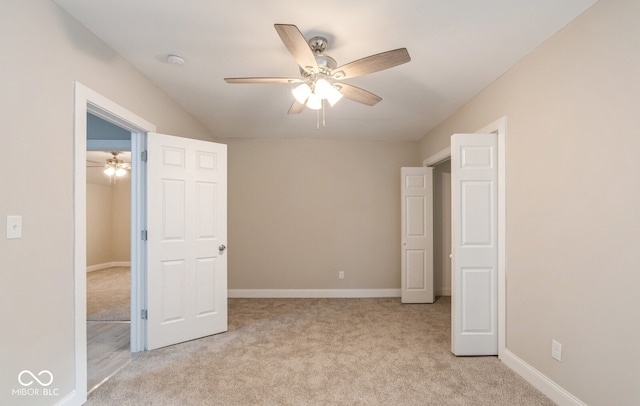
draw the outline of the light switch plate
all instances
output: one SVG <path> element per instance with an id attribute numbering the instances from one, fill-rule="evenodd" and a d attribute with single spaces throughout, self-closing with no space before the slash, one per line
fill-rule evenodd
<path id="1" fill-rule="evenodd" d="M 22 216 L 12 215 L 7 216 L 6 225 L 6 239 L 17 239 L 22 238 Z"/>

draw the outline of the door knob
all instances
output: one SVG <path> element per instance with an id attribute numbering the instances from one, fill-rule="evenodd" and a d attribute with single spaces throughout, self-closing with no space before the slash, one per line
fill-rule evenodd
<path id="1" fill-rule="evenodd" d="M 219 247 L 219 251 L 222 252 L 225 250 L 226 250 L 227 247 L 223 244 L 222 243 Z"/>

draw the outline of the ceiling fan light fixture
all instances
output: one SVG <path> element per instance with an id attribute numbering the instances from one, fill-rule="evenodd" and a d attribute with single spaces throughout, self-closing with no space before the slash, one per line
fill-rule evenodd
<path id="1" fill-rule="evenodd" d="M 119 152 L 114 151 L 110 153 L 112 154 L 112 158 L 107 159 L 104 168 L 103 172 L 106 176 L 110 177 L 111 183 L 115 183 L 115 178 L 125 176 L 129 167 L 120 159 L 118 159 Z"/>
<path id="2" fill-rule="evenodd" d="M 309 85 L 305 83 L 304 83 L 292 89 L 292 93 L 294 96 L 294 98 L 300 103 L 304 105 L 312 91 Z"/>

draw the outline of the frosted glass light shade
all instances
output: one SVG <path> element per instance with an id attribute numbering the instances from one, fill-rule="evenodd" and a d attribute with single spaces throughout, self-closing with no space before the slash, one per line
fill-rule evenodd
<path id="1" fill-rule="evenodd" d="M 327 95 L 327 100 L 332 107 L 344 96 L 338 90 L 333 87 L 330 89 L 332 89 L 328 96 Z"/>
<path id="2" fill-rule="evenodd" d="M 297 101 L 302 104 L 304 104 L 307 100 L 309 96 L 312 92 L 310 86 L 305 83 L 302 84 L 292 89 L 292 93 Z"/>
<path id="3" fill-rule="evenodd" d="M 327 81 L 323 79 L 319 79 L 315 85 L 315 93 L 322 99 L 326 99 L 331 106 L 335 105 L 343 96 L 336 88 Z"/>
<path id="4" fill-rule="evenodd" d="M 322 106 L 322 99 L 318 95 L 314 93 L 310 93 L 308 98 L 306 104 L 307 107 L 313 110 L 318 110 L 323 107 Z"/>
<path id="5" fill-rule="evenodd" d="M 318 79 L 315 84 L 314 92 L 316 95 L 322 99 L 326 99 L 328 95 L 332 88 L 331 84 L 324 79 Z"/>
<path id="6" fill-rule="evenodd" d="M 124 176 L 126 174 L 126 170 L 123 168 L 117 168 L 115 171 L 115 175 L 118 176 Z"/>
<path id="7" fill-rule="evenodd" d="M 104 169 L 104 174 L 108 176 L 113 176 L 115 173 L 116 175 L 116 170 L 113 166 L 109 166 Z"/>

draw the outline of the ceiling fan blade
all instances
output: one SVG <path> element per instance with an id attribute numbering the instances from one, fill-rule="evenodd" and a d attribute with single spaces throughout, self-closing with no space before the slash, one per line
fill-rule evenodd
<path id="1" fill-rule="evenodd" d="M 335 83 L 340 86 L 339 90 L 343 95 L 343 96 L 351 100 L 367 105 L 373 106 L 383 99 L 374 94 L 362 89 L 355 86 L 350 85 L 341 83 Z"/>
<path id="2" fill-rule="evenodd" d="M 301 79 L 297 78 L 292 78 L 270 77 L 247 77 L 243 78 L 224 78 L 225 82 L 235 84 L 251 84 L 256 83 L 260 84 L 265 83 L 282 83 L 286 84 L 291 83 L 301 82 Z"/>
<path id="3" fill-rule="evenodd" d="M 368 74 L 383 70 L 402 64 L 409 62 L 411 59 L 406 48 L 401 48 L 394 50 L 388 51 L 373 55 L 348 63 L 334 69 L 332 75 L 334 79 L 344 79 L 351 78 Z"/>
<path id="4" fill-rule="evenodd" d="M 318 66 L 314 55 L 307 41 L 303 35 L 295 25 L 285 24 L 275 24 L 274 26 L 277 32 L 284 44 L 296 61 L 300 67 L 311 72 L 318 72 Z"/>
<path id="5" fill-rule="evenodd" d="M 298 114 L 302 112 L 306 108 L 305 104 L 300 103 L 296 100 L 294 100 L 294 102 L 291 106 L 288 112 L 288 114 Z"/>

